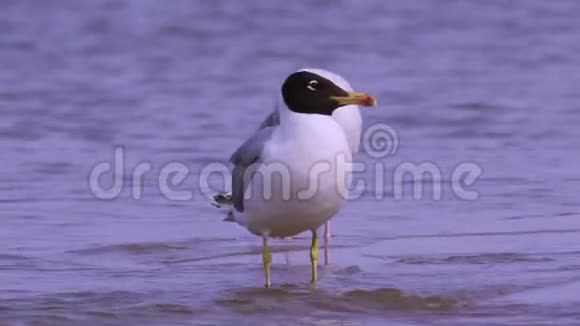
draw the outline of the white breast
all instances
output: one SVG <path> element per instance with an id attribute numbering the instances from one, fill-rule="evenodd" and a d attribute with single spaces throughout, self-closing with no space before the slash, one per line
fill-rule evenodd
<path id="1" fill-rule="evenodd" d="M 260 235 L 265 233 L 275 237 L 291 236 L 307 230 L 318 228 L 336 214 L 345 201 L 350 174 L 351 151 L 344 132 L 339 124 L 331 116 L 298 114 L 286 111 L 286 116 L 282 117 L 283 124 L 278 128 L 264 150 L 262 157 L 263 165 L 259 167 L 248 188 L 249 194 L 244 201 L 245 212 L 235 216 L 237 220 L 252 232 Z"/>

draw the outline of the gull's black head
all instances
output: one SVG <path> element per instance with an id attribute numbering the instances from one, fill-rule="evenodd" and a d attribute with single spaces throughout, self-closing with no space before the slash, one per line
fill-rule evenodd
<path id="1" fill-rule="evenodd" d="M 299 71 L 288 76 L 282 86 L 282 94 L 284 102 L 291 111 L 301 113 L 331 115 L 335 109 L 346 104 L 340 104 L 335 98 L 344 98 L 350 94 L 329 80 L 321 76 L 311 72 L 305 71 Z"/>

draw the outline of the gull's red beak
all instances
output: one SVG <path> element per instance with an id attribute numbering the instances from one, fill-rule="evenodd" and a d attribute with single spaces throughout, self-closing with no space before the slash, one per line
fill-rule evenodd
<path id="1" fill-rule="evenodd" d="M 377 101 L 376 98 L 365 93 L 357 92 L 350 92 L 345 96 L 335 96 L 329 97 L 333 100 L 337 102 L 340 106 L 349 105 L 357 105 L 369 107 L 373 107 L 377 105 Z"/>

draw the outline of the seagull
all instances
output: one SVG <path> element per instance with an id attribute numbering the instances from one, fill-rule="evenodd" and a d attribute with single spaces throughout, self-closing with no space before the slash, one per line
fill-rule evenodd
<path id="1" fill-rule="evenodd" d="M 362 119 L 359 107 L 355 104 L 351 104 L 340 107 L 333 112 L 332 116 L 341 127 L 345 133 L 351 152 L 352 157 L 354 161 L 359 149 L 360 144 L 362 125 Z M 314 73 L 329 80 L 347 92 L 354 92 L 353 88 L 349 82 L 341 76 L 333 72 L 318 68 L 306 68 L 298 70 Z M 277 127 L 280 123 L 280 116 L 277 107 L 263 121 L 259 126 L 256 132 L 269 127 Z M 218 207 L 227 206 L 231 206 L 231 202 L 232 198 L 231 193 L 222 193 L 214 195 L 212 205 Z M 328 240 L 331 236 L 330 229 L 330 222 L 326 222 L 324 231 L 325 245 L 325 252 L 327 253 Z M 233 221 L 231 218 L 227 221 Z M 328 261 L 328 256 L 325 257 Z"/>
<path id="2" fill-rule="evenodd" d="M 317 282 L 318 242 L 317 229 L 331 219 L 342 207 L 348 195 L 348 184 L 350 180 L 350 170 L 348 165 L 352 160 L 353 147 L 358 150 L 358 141 L 348 141 L 353 138 L 339 122 L 339 116 L 345 119 L 343 114 L 334 116 L 339 108 L 349 106 L 358 113 L 358 106 L 376 106 L 375 98 L 364 93 L 354 92 L 344 80 L 320 70 L 304 69 L 290 74 L 283 83 L 279 94 L 277 116 L 268 117 L 262 127 L 237 149 L 230 159 L 233 165 L 231 201 L 233 205 L 228 215 L 230 219 L 244 227 L 250 232 L 262 238 L 262 257 L 267 287 L 271 287 L 271 277 L 270 268 L 272 260 L 268 245 L 269 238 L 290 237 L 306 231 L 312 231 L 310 254 L 312 269 L 312 284 Z"/>
<path id="3" fill-rule="evenodd" d="M 340 107 L 333 112 L 332 116 L 341 127 L 345 133 L 351 151 L 352 159 L 354 160 L 359 149 L 361 136 L 362 124 L 362 119 L 359 106 L 352 104 Z M 306 68 L 299 70 L 310 72 L 326 78 L 347 92 L 355 91 L 348 81 L 341 76 L 333 72 L 318 68 Z M 280 121 L 278 110 L 277 109 L 268 115 L 260 125 L 258 131 L 267 127 L 271 127 L 279 125 Z M 325 253 L 327 249 L 328 240 L 331 236 L 330 229 L 330 222 L 326 222 L 324 231 L 325 245 Z"/>

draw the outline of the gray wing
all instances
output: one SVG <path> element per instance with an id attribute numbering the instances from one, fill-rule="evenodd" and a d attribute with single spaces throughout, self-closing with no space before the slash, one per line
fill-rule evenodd
<path id="1" fill-rule="evenodd" d="M 280 123 L 280 119 L 279 115 L 278 110 L 274 110 L 271 114 L 268 115 L 265 119 L 260 125 L 258 129 L 259 130 L 269 127 L 271 127 L 278 126 Z"/>
<path id="2" fill-rule="evenodd" d="M 245 190 L 252 176 L 245 176 L 247 168 L 253 164 L 261 161 L 261 157 L 265 143 L 270 139 L 275 128 L 273 127 L 263 127 L 255 133 L 234 152 L 230 158 L 230 160 L 234 165 L 232 177 L 232 199 L 234 208 L 242 213 L 244 210 L 243 202 Z"/>

